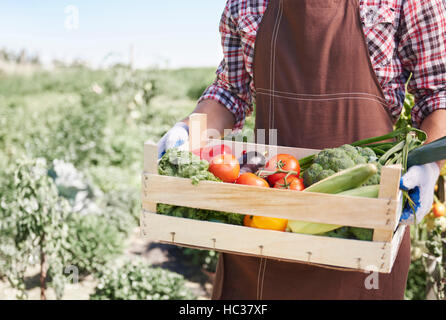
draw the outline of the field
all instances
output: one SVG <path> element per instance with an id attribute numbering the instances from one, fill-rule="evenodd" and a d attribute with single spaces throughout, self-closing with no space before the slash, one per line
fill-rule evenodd
<path id="1" fill-rule="evenodd" d="M 0 175 L 0 299 L 28 298 L 97 299 L 147 299 L 188 298 L 209 299 L 212 286 L 212 277 L 217 257 L 215 252 L 181 249 L 149 242 L 139 238 L 138 226 L 140 207 L 140 179 L 143 157 L 143 142 L 149 140 L 155 142 L 177 121 L 192 111 L 198 98 L 206 87 L 213 81 L 215 68 L 164 70 L 155 69 L 132 70 L 122 65 L 105 70 L 92 70 L 82 66 L 56 68 L 50 71 L 35 67 L 10 70 L 0 67 L 0 164 L 2 169 Z M 426 269 L 416 258 L 411 271 L 407 295 L 407 299 L 424 299 L 426 295 Z M 252 127 L 253 117 L 247 121 L 247 127 Z"/>
<path id="2" fill-rule="evenodd" d="M 88 216 L 103 217 L 108 221 L 110 228 L 102 230 L 102 239 L 97 239 L 96 246 L 81 248 L 90 251 L 90 256 L 81 261 L 80 269 L 87 269 L 84 276 L 80 277 L 79 290 L 92 290 L 96 280 L 92 275 L 105 263 L 116 264 L 127 256 L 131 260 L 141 258 L 148 264 L 158 264 L 184 274 L 198 295 L 204 298 L 209 297 L 209 279 L 201 270 L 201 255 L 144 242 L 139 238 L 138 225 L 140 202 L 140 178 L 143 156 L 143 142 L 147 140 L 157 141 L 176 121 L 185 116 L 193 109 L 197 98 L 214 77 L 214 69 L 151 70 L 133 71 L 125 67 L 94 71 L 83 67 L 70 67 L 48 71 L 26 68 L 24 72 L 4 73 L 0 75 L 0 159 L 3 183 L 17 170 L 18 162 L 45 159 L 46 166 L 59 174 L 56 182 L 59 193 L 67 199 L 73 211 L 80 217 Z M 21 263 L 22 267 L 26 266 L 25 283 L 30 298 L 39 298 L 38 282 L 39 264 Z M 3 278 L 0 288 L 0 298 L 6 298 L 4 292 L 11 293 L 6 273 L 0 266 L 0 274 Z M 82 221 L 86 238 L 98 236 L 90 228 L 94 228 L 98 221 Z M 88 294 L 76 292 L 76 286 L 70 284 L 63 298 L 78 297 L 88 298 Z M 86 264 L 98 264 L 94 268 Z M 49 298 L 53 296 L 49 288 Z"/>

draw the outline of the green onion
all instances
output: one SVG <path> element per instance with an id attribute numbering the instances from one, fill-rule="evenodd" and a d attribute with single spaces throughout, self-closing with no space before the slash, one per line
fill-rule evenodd
<path id="1" fill-rule="evenodd" d="M 405 141 L 401 141 L 393 147 L 387 151 L 384 155 L 380 157 L 379 162 L 380 164 L 384 165 L 389 159 L 389 158 L 404 149 Z"/>

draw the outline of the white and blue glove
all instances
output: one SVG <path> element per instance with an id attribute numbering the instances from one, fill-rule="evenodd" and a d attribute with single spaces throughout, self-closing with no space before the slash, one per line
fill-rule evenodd
<path id="1" fill-rule="evenodd" d="M 410 167 L 406 174 L 401 178 L 400 185 L 400 189 L 409 192 L 409 196 L 414 203 L 416 222 L 418 223 L 430 212 L 434 199 L 434 188 L 439 177 L 440 169 L 436 163 L 430 163 L 422 165 L 418 165 Z M 401 218 L 401 223 L 406 224 L 413 224 L 415 221 L 413 211 L 408 202 L 403 210 Z"/>
<path id="2" fill-rule="evenodd" d="M 162 157 L 168 149 L 177 148 L 182 151 L 189 151 L 189 129 L 187 125 L 183 122 L 178 122 L 164 135 L 158 143 L 158 160 Z"/>

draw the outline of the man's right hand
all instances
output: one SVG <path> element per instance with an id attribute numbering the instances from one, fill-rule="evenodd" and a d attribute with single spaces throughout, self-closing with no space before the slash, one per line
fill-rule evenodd
<path id="1" fill-rule="evenodd" d="M 168 149 L 174 148 L 178 147 L 180 150 L 187 151 L 189 150 L 189 129 L 186 123 L 182 122 L 178 122 L 175 126 L 170 129 L 161 139 L 158 143 L 158 160 L 162 157 Z"/>

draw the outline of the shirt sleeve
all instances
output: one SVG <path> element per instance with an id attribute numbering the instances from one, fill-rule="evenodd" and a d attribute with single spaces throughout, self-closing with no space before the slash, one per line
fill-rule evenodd
<path id="1" fill-rule="evenodd" d="M 441 109 L 446 109 L 446 6 L 442 0 L 410 0 L 404 2 L 402 10 L 402 18 L 400 24 L 400 41 L 398 47 L 398 55 L 403 65 L 404 69 L 412 73 L 412 77 L 408 84 L 408 91 L 414 95 L 415 99 L 415 104 L 412 110 L 412 118 L 413 126 L 419 128 L 426 117 L 436 110 Z"/>
<path id="2" fill-rule="evenodd" d="M 228 1 L 221 18 L 219 30 L 220 31 L 224 57 L 216 72 L 216 78 L 213 84 L 208 87 L 200 98 L 198 102 L 208 99 L 215 100 L 223 105 L 234 115 L 236 123 L 233 130 L 237 130 L 242 128 L 244 124 L 246 116 L 252 113 L 253 109 L 251 87 L 252 78 L 248 72 L 244 60 L 243 48 L 240 35 L 237 30 L 237 25 L 231 15 L 231 5 L 232 1 Z"/>

